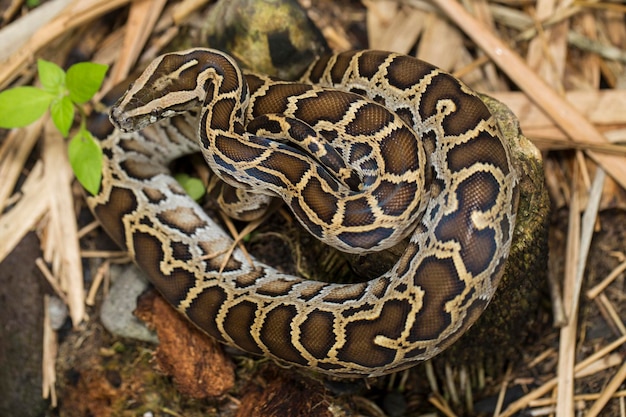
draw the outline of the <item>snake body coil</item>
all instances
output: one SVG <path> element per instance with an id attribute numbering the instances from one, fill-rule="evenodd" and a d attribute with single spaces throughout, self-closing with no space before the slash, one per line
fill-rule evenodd
<path id="1" fill-rule="evenodd" d="M 479 98 L 460 81 L 428 64 L 403 55 L 374 51 L 342 53 L 317 60 L 298 84 L 242 72 L 230 57 L 215 50 L 196 49 L 159 56 L 142 74 L 112 109 L 111 120 L 118 129 L 102 143 L 105 159 L 101 192 L 87 202 L 114 240 L 129 251 L 164 297 L 200 328 L 218 340 L 256 354 L 342 376 L 376 376 L 399 370 L 436 355 L 460 337 L 480 315 L 495 292 L 510 248 L 517 204 L 517 178 L 506 146 L 493 117 Z M 219 272 L 232 241 L 186 194 L 166 170 L 171 159 L 200 150 L 212 169 L 224 182 L 262 196 L 239 193 L 243 212 L 265 206 L 268 195 L 282 198 L 305 228 L 326 243 L 349 252 L 375 251 L 391 246 L 410 234 L 410 243 L 394 267 L 384 275 L 363 284 L 334 284 L 310 281 L 287 275 L 260 263 L 249 264 L 241 252 L 236 250 Z"/>

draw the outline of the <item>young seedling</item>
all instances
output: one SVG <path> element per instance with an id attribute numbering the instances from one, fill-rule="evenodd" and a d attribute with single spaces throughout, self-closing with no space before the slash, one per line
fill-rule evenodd
<path id="1" fill-rule="evenodd" d="M 54 124 L 64 137 L 68 137 L 77 110 L 80 116 L 78 132 L 71 138 L 68 148 L 69 161 L 76 176 L 85 189 L 94 195 L 99 191 L 102 165 L 102 153 L 100 147 L 93 136 L 86 128 L 86 116 L 83 105 L 90 100 L 99 89 L 109 66 L 85 62 L 72 65 L 67 72 L 54 63 L 39 59 L 38 64 L 38 72 L 42 88 L 27 86 L 17 87 L 0 92 L 0 127 L 5 128 L 23 127 L 32 123 L 39 118 L 49 109 Z"/>

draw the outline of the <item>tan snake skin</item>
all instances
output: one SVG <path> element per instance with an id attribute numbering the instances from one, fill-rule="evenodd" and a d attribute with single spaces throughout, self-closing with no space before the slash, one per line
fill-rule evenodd
<path id="1" fill-rule="evenodd" d="M 157 57 L 111 110 L 111 120 L 118 129 L 102 143 L 105 160 L 101 194 L 87 199 L 91 208 L 113 239 L 128 251 L 165 298 L 200 328 L 218 340 L 251 352 L 338 376 L 377 376 L 406 368 L 436 355 L 459 338 L 478 318 L 494 294 L 510 248 L 517 206 L 517 180 L 508 151 L 493 117 L 478 97 L 460 81 L 428 64 L 403 55 L 376 51 L 349 52 L 322 58 L 312 65 L 301 83 L 288 83 L 253 74 L 243 74 L 231 57 L 214 50 L 194 49 Z M 257 261 L 251 266 L 237 249 L 219 272 L 232 240 L 185 194 L 166 167 L 176 157 L 201 150 L 210 166 L 223 181 L 262 195 L 259 199 L 240 192 L 224 200 L 246 200 L 244 211 L 264 208 L 268 195 L 282 198 L 305 228 L 326 243 L 355 254 L 390 247 L 410 234 L 410 243 L 396 265 L 386 274 L 363 284 L 335 284 L 310 281 L 283 274 Z"/>

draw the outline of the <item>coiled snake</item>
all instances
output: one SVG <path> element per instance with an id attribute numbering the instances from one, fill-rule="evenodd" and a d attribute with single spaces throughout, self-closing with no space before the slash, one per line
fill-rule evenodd
<path id="1" fill-rule="evenodd" d="M 161 56 L 152 62 L 111 110 L 111 120 L 118 129 L 102 143 L 105 160 L 101 192 L 87 201 L 113 240 L 128 251 L 167 300 L 204 331 L 220 341 L 253 353 L 340 376 L 377 376 L 405 368 L 436 355 L 460 337 L 482 313 L 498 285 L 510 247 L 517 208 L 517 179 L 508 149 L 490 112 L 476 95 L 459 80 L 426 63 L 404 55 L 374 51 L 348 52 L 316 60 L 299 84 L 242 72 L 231 57 L 215 50 L 193 49 Z M 252 266 L 237 249 L 227 261 L 223 256 L 233 241 L 185 194 L 166 167 L 176 157 L 201 150 L 213 171 L 225 182 L 258 195 L 245 192 L 225 193 L 223 200 L 240 206 L 244 216 L 263 210 L 269 196 L 281 197 L 306 229 L 325 242 L 348 252 L 369 252 L 392 246 L 410 234 L 410 243 L 394 267 L 382 276 L 364 283 L 340 284 L 310 281 L 287 275 L 256 261 Z"/>

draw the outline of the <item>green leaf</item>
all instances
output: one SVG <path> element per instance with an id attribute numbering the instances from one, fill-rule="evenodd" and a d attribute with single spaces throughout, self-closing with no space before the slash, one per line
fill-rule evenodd
<path id="1" fill-rule="evenodd" d="M 69 91 L 70 97 L 74 103 L 81 104 L 90 100 L 99 89 L 109 66 L 87 62 L 73 64 L 68 70 L 66 76 L 66 84 Z"/>
<path id="2" fill-rule="evenodd" d="M 40 59 L 37 62 L 40 81 L 44 90 L 56 95 L 60 95 L 65 87 L 65 81 L 66 75 L 62 68 L 52 62 Z"/>
<path id="3" fill-rule="evenodd" d="M 189 196 L 195 200 L 195 201 L 199 201 L 204 195 L 206 191 L 206 187 L 205 187 L 200 179 L 192 177 L 184 173 L 180 173 L 175 175 L 174 177 L 185 190 Z"/>
<path id="4" fill-rule="evenodd" d="M 64 96 L 59 100 L 54 100 L 50 107 L 52 120 L 57 128 L 66 138 L 74 120 L 74 115 L 75 111 L 74 106 L 69 96 Z"/>
<path id="5" fill-rule="evenodd" d="M 31 86 L 24 86 L 6 90 L 0 93 L 0 127 L 5 128 L 23 127 L 32 123 L 42 116 L 52 101 L 54 96 L 48 92 Z"/>
<path id="6" fill-rule="evenodd" d="M 89 131 L 81 127 L 79 131 L 71 140 L 68 147 L 68 154 L 70 163 L 76 177 L 84 188 L 93 195 L 97 194 L 100 188 L 102 169 L 102 151 L 99 145 Z"/>

